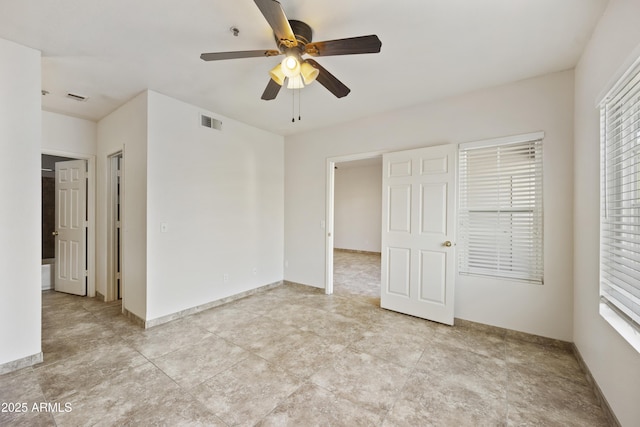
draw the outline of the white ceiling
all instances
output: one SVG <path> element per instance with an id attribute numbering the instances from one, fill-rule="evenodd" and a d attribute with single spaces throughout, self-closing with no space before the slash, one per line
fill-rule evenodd
<path id="1" fill-rule="evenodd" d="M 318 57 L 317 61 L 352 89 L 347 97 L 338 99 L 316 82 L 300 91 L 302 120 L 292 123 L 292 90 L 283 89 L 274 101 L 262 101 L 260 97 L 268 81 L 268 71 L 279 62 L 280 57 L 204 62 L 198 56 L 204 52 L 264 49 L 276 49 L 271 29 L 252 0 L 102 0 L 0 0 L 0 38 L 7 39 L 42 51 L 42 88 L 51 93 L 43 98 L 43 109 L 94 120 L 100 119 L 145 89 L 151 89 L 216 113 L 283 135 L 298 133 L 477 89 L 501 84 L 574 67 L 597 21 L 606 7 L 607 0 L 296 0 L 280 0 L 289 19 L 305 20 L 314 30 L 313 41 L 377 34 L 382 42 L 382 53 L 350 56 Z M 89 97 L 86 102 L 78 102 L 65 97 L 69 92 Z M 230 29 L 234 25 L 241 31 L 235 38 Z"/>

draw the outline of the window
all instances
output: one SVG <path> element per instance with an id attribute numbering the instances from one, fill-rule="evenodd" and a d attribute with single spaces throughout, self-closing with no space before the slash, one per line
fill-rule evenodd
<path id="1" fill-rule="evenodd" d="M 600 105 L 601 117 L 601 197 L 600 246 L 600 278 L 601 314 L 640 351 L 640 340 L 637 336 L 640 328 L 640 65 L 638 62 L 618 83 Z M 620 324 L 621 319 L 626 325 Z"/>
<path id="2" fill-rule="evenodd" d="M 542 132 L 494 140 L 460 144 L 459 159 L 459 273 L 464 274 L 481 275 L 509 279 L 522 280 L 538 284 L 543 284 L 543 220 L 542 197 L 542 139 L 544 135 Z"/>

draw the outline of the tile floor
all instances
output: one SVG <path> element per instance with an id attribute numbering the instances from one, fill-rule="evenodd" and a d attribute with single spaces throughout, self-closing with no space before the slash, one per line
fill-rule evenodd
<path id="1" fill-rule="evenodd" d="M 43 293 L 43 364 L 0 376 L 0 402 L 28 404 L 25 413 L 0 413 L 0 425 L 51 426 L 112 425 L 297 426 L 486 426 L 528 425 L 551 426 L 607 426 L 605 418 L 572 353 L 559 343 L 546 342 L 520 334 L 484 328 L 465 322 L 463 326 L 449 327 L 380 309 L 375 297 L 345 291 L 328 296 L 318 289 L 288 284 L 148 330 L 139 329 L 120 314 L 120 306 L 48 291 Z M 50 402 L 57 411 L 33 411 L 33 403 Z"/>
<path id="2" fill-rule="evenodd" d="M 334 293 L 340 295 L 358 294 L 379 299 L 380 295 L 381 271 L 381 256 L 379 253 L 363 252 L 356 252 L 338 249 L 334 250 Z"/>

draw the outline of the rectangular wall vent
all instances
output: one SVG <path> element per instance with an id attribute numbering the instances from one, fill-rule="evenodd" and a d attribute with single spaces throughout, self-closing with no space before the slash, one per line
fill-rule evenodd
<path id="1" fill-rule="evenodd" d="M 78 101 L 84 102 L 85 101 L 89 98 L 81 95 L 71 93 L 67 93 L 67 97 L 75 100 Z"/>
<path id="2" fill-rule="evenodd" d="M 221 121 L 206 115 L 201 114 L 201 126 L 212 129 L 221 130 L 222 126 L 222 122 Z"/>

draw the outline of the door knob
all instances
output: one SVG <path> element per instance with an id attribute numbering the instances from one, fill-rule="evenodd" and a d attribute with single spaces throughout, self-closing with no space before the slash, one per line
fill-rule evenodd
<path id="1" fill-rule="evenodd" d="M 445 241 L 444 244 L 445 247 L 450 247 L 452 246 L 452 242 L 450 241 Z"/>
<path id="2" fill-rule="evenodd" d="M 52 236 L 57 236 L 59 234 L 58 231 L 53 231 L 52 234 Z"/>

